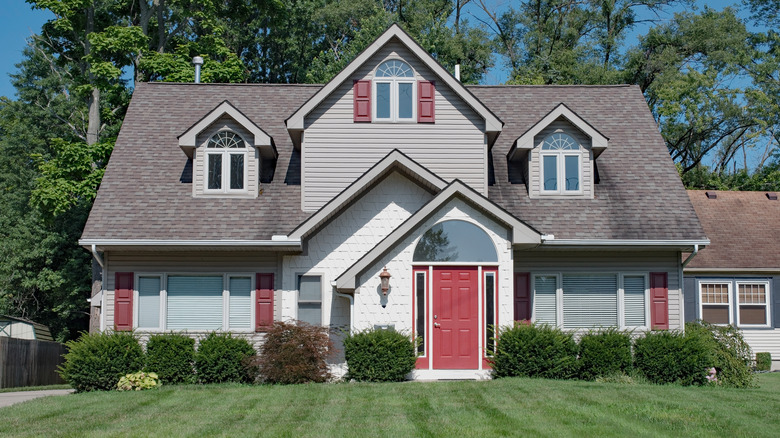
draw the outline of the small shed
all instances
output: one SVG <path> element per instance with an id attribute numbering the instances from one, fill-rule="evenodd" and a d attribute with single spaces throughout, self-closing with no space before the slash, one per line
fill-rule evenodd
<path id="1" fill-rule="evenodd" d="M 5 315 L 0 315 L 0 337 L 4 337 L 50 341 L 54 341 L 48 326 L 28 320 L 23 318 Z"/>

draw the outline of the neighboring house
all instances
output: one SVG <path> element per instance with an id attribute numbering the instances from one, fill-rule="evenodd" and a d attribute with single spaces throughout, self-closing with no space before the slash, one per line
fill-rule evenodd
<path id="1" fill-rule="evenodd" d="M 677 329 L 683 326 L 681 253 L 708 243 L 640 90 L 633 86 L 464 86 L 395 24 L 326 85 L 138 84 L 80 243 L 91 250 L 104 269 L 103 291 L 91 300 L 99 308 L 101 329 L 134 330 L 141 334 L 175 330 L 198 336 L 213 329 L 243 333 L 258 346 L 272 321 L 295 320 L 354 330 L 389 326 L 424 339 L 414 378 L 477 378 L 489 375 L 484 353 L 489 347 L 489 327 L 527 318 L 573 330 L 610 326 L 634 329 Z M 382 290 L 380 275 L 390 275 L 388 290 Z"/>
<path id="2" fill-rule="evenodd" d="M 4 315 L 0 315 L 0 337 L 5 337 L 36 340 L 54 341 L 49 328 L 45 325 L 22 318 Z"/>
<path id="3" fill-rule="evenodd" d="M 717 324 L 731 324 L 741 329 L 745 339 L 754 352 L 770 352 L 772 356 L 772 369 L 780 369 L 780 202 L 776 193 L 768 192 L 710 191 L 690 190 L 688 194 L 706 234 L 711 240 L 711 245 L 695 257 L 685 268 L 685 321 L 700 319 Z"/>

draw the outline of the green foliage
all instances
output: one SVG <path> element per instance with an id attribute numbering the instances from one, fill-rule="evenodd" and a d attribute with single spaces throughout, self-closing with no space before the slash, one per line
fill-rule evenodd
<path id="1" fill-rule="evenodd" d="M 771 370 L 772 360 L 771 353 L 767 352 L 757 352 L 756 355 L 756 370 L 761 371 L 767 371 Z"/>
<path id="2" fill-rule="evenodd" d="M 719 173 L 711 171 L 708 166 L 701 165 L 693 168 L 681 175 L 683 183 L 687 189 L 714 190 L 774 191 L 780 191 L 780 163 L 767 165 L 751 173 L 745 169 L 738 169 L 734 172 L 728 173 Z"/>
<path id="3" fill-rule="evenodd" d="M 149 389 L 159 388 L 162 384 L 159 379 L 157 374 L 152 372 L 145 372 L 141 371 L 139 372 L 127 374 L 119 379 L 119 381 L 116 386 L 118 391 L 129 391 L 133 390 L 137 391 Z"/>
<path id="4" fill-rule="evenodd" d="M 403 381 L 408 373 L 414 369 L 417 357 L 415 345 L 411 338 L 394 330 L 383 330 L 368 330 L 352 334 L 344 339 L 345 356 L 348 367 L 348 378 L 360 381 Z"/>
<path id="5" fill-rule="evenodd" d="M 111 390 L 116 388 L 117 381 L 123 376 L 143 367 L 144 361 L 144 353 L 136 337 L 130 332 L 112 332 L 91 334 L 84 332 L 79 339 L 67 342 L 68 352 L 65 356 L 65 362 L 59 367 L 59 373 L 63 379 L 79 392 L 99 390 Z"/>
<path id="6" fill-rule="evenodd" d="M 644 337 L 636 339 L 634 345 L 634 362 L 636 369 L 640 372 L 652 383 L 661 384 L 677 383 L 683 385 L 704 385 L 707 381 L 706 377 L 709 368 L 713 366 L 713 355 L 711 349 L 711 343 L 699 336 L 687 336 L 683 333 L 671 331 L 655 331 L 647 333 Z"/>
<path id="7" fill-rule="evenodd" d="M 579 367 L 580 377 L 587 380 L 593 380 L 600 377 L 626 373 L 631 371 L 632 362 L 631 341 L 630 334 L 611 328 L 585 334 L 579 339 Z"/>
<path id="8" fill-rule="evenodd" d="M 257 353 L 245 338 L 234 337 L 229 333 L 220 333 L 212 332 L 200 341 L 194 359 L 197 378 L 200 383 L 221 383 L 228 382 L 245 383 L 250 381 L 250 376 L 244 365 L 244 361 Z"/>
<path id="9" fill-rule="evenodd" d="M 161 382 L 167 384 L 194 383 L 195 375 L 193 366 L 195 353 L 195 342 L 193 338 L 181 334 L 169 333 L 167 334 L 151 335 L 146 345 L 146 361 L 145 370 L 156 372 Z"/>
<path id="10" fill-rule="evenodd" d="M 300 321 L 296 323 L 276 321 L 266 334 L 260 354 L 250 364 L 256 375 L 256 380 L 267 383 L 280 384 L 292 384 L 316 382 L 324 382 L 331 378 L 326 360 L 333 352 L 333 346 L 326 327 L 314 326 Z"/>
<path id="11" fill-rule="evenodd" d="M 500 329 L 493 364 L 494 377 L 509 377 L 513 376 L 549 378 L 554 379 L 567 379 L 575 376 L 577 372 L 577 346 L 571 334 L 563 332 L 559 329 L 548 325 L 526 324 L 517 324 L 513 326 Z"/>
<path id="12" fill-rule="evenodd" d="M 685 329 L 687 338 L 697 338 L 706 344 L 712 356 L 712 361 L 709 366 L 714 367 L 717 372 L 718 383 L 725 386 L 738 387 L 749 387 L 754 385 L 754 377 L 750 367 L 752 360 L 750 347 L 745 341 L 739 329 L 732 326 L 717 326 L 701 321 L 686 323 Z"/>

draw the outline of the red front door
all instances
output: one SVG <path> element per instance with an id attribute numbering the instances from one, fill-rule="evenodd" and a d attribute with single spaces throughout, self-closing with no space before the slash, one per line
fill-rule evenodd
<path id="1" fill-rule="evenodd" d="M 478 287 L 478 267 L 433 267 L 433 288 L 432 301 L 433 325 L 432 345 L 433 349 L 433 369 L 478 369 L 480 356 L 479 342 L 478 309 L 479 292 Z"/>

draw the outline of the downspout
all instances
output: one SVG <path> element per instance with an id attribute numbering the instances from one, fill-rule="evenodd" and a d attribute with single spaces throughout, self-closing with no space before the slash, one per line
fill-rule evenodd
<path id="1" fill-rule="evenodd" d="M 699 248 L 699 244 L 694 244 L 694 250 L 686 259 L 681 265 L 679 269 L 678 276 L 680 284 L 680 309 L 682 322 L 682 326 L 683 332 L 685 327 L 685 310 L 684 283 L 684 269 L 694 257 L 698 254 Z"/>
<path id="2" fill-rule="evenodd" d="M 354 311 L 354 297 L 351 295 L 337 292 L 334 288 L 334 292 L 336 296 L 348 299 L 350 304 L 350 332 L 349 330 L 350 336 L 353 332 L 354 318 L 353 319 Z M 335 281 L 332 285 L 335 287 Z"/>
<path id="3" fill-rule="evenodd" d="M 690 254 L 682 264 L 682 265 L 683 270 L 689 263 L 698 253 L 699 249 L 699 245 L 695 243 L 693 252 Z"/>
<path id="4" fill-rule="evenodd" d="M 101 268 L 101 293 L 100 312 L 100 316 L 99 327 L 101 332 L 105 331 L 104 310 L 103 301 L 105 297 L 106 290 L 105 265 L 103 257 L 99 254 L 96 248 L 96 244 L 91 244 L 91 251 L 93 256 Z"/>

